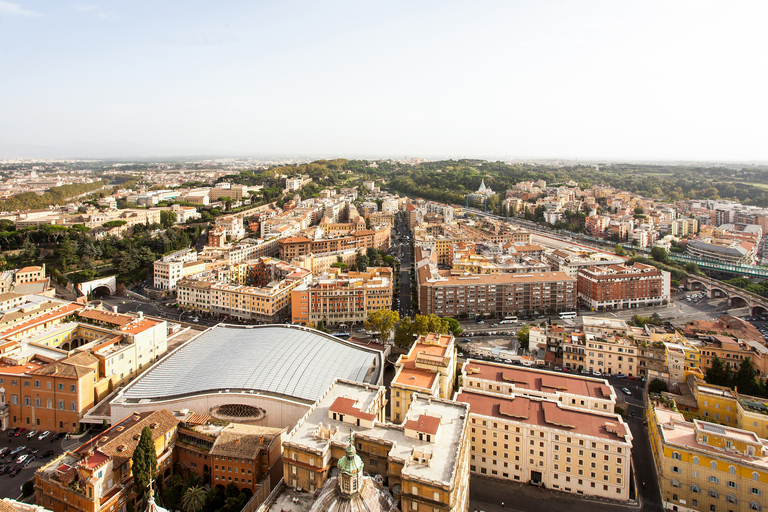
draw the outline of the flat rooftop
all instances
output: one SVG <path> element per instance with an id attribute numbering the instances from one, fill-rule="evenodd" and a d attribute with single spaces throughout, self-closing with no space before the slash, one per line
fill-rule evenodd
<path id="1" fill-rule="evenodd" d="M 284 325 L 234 326 L 219 324 L 184 344 L 134 381 L 116 401 L 134 403 L 144 400 L 157 401 L 191 395 L 230 390 L 234 392 L 254 391 L 275 394 L 314 403 L 337 377 L 372 384 L 380 384 L 382 372 L 382 356 L 380 351 L 359 346 L 308 328 Z"/>
<path id="2" fill-rule="evenodd" d="M 329 409 L 336 399 L 342 397 L 354 400 L 357 408 L 364 412 L 368 412 L 381 387 L 372 386 L 368 389 L 363 385 L 337 381 L 318 402 L 301 423 L 285 437 L 285 442 L 297 445 L 319 452 L 324 451 L 330 441 L 342 446 L 347 444 L 350 428 L 355 435 L 378 439 L 392 444 L 388 456 L 406 461 L 402 474 L 411 477 L 451 485 L 456 477 L 465 478 L 455 474 L 455 466 L 469 412 L 466 405 L 450 401 L 425 398 L 415 395 L 403 424 L 381 423 L 374 422 L 373 428 L 369 428 L 331 419 Z M 406 422 L 416 420 L 423 415 L 439 419 L 439 432 L 436 442 L 429 442 L 406 436 L 404 426 Z M 414 449 L 418 451 L 424 450 L 432 455 L 431 464 L 425 465 L 411 461 L 411 455 Z M 330 438 L 322 438 L 315 435 L 322 422 L 323 429 L 330 429 Z"/>

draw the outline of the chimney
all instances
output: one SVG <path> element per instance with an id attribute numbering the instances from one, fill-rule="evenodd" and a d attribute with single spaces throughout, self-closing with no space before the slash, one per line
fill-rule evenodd
<path id="1" fill-rule="evenodd" d="M 118 307 L 116 306 L 114 306 L 112 307 L 113 313 L 117 314 L 118 312 Z"/>
<path id="2" fill-rule="evenodd" d="M 143 311 L 138 311 L 138 317 L 140 320 L 143 319 Z"/>

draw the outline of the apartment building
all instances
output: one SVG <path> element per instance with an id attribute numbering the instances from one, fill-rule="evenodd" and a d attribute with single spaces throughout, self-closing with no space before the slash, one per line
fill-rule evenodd
<path id="1" fill-rule="evenodd" d="M 288 262 L 293 258 L 310 254 L 328 253 L 352 248 L 359 249 L 366 249 L 373 246 L 379 250 L 387 250 L 391 243 L 391 225 L 377 225 L 370 229 L 358 230 L 342 236 L 328 237 L 321 236 L 316 238 L 304 236 L 287 237 L 279 240 L 279 258 Z"/>
<path id="2" fill-rule="evenodd" d="M 233 240 L 237 240 L 245 236 L 245 229 L 243 223 L 243 219 L 234 215 L 227 215 L 225 216 L 217 217 L 215 220 L 215 227 L 224 229 L 226 236 Z"/>
<path id="3" fill-rule="evenodd" d="M 331 269 L 334 264 L 341 262 L 348 266 L 348 267 L 356 263 L 356 258 L 358 253 L 358 249 L 348 249 L 335 252 L 319 254 L 308 254 L 290 259 L 291 264 L 304 268 L 312 272 L 313 274 L 318 275 L 325 273 Z"/>
<path id="4" fill-rule="evenodd" d="M 618 265 L 596 266 L 583 268 L 578 271 L 578 288 L 579 300 L 587 307 L 595 311 L 659 305 L 669 302 L 670 296 L 670 286 L 671 280 L 669 272 L 658 270 L 652 266 L 639 263 L 632 265 Z"/>
<path id="5" fill-rule="evenodd" d="M 630 496 L 632 435 L 627 424 L 613 410 L 615 396 L 606 381 L 569 376 L 470 361 L 464 365 L 463 374 L 468 378 L 454 399 L 470 405 L 470 473 L 513 481 L 527 482 L 570 493 L 627 501 Z"/>
<path id="6" fill-rule="evenodd" d="M 742 361 L 749 358 L 757 375 L 762 377 L 768 374 L 768 349 L 765 344 L 760 341 L 745 339 L 737 339 L 730 336 L 716 335 L 700 336 L 698 340 L 700 344 L 698 348 L 701 355 L 701 367 L 702 371 L 710 368 L 715 357 L 721 360 L 725 366 L 734 371 L 738 371 Z"/>
<path id="7" fill-rule="evenodd" d="M 249 285 L 230 284 L 209 278 L 202 280 L 183 279 L 177 283 L 177 299 L 179 307 L 187 310 L 204 312 L 247 320 L 254 320 L 270 322 L 291 317 L 291 293 L 296 287 L 310 282 L 312 275 L 308 270 L 271 258 L 260 258 L 248 264 L 252 277 L 248 279 Z"/>
<path id="8" fill-rule="evenodd" d="M 153 283 L 156 288 L 164 290 L 174 290 L 177 282 L 181 279 L 204 272 L 206 268 L 204 261 L 199 261 L 197 252 L 193 249 L 184 249 L 162 257 L 160 260 L 155 261 L 153 265 Z"/>
<path id="9" fill-rule="evenodd" d="M 697 420 L 687 421 L 683 414 L 657 402 L 647 408 L 648 428 L 665 508 L 682 512 L 697 512 L 737 510 L 764 510 L 768 493 L 768 452 L 764 442 L 753 432 L 733 427 Z"/>
<path id="10" fill-rule="evenodd" d="M 294 288 L 291 293 L 291 306 L 292 320 L 293 324 L 316 325 L 321 322 L 331 325 L 362 323 L 367 319 L 369 312 L 390 308 L 392 303 L 392 270 L 387 267 L 371 267 L 362 272 L 343 272 L 338 268 L 330 268 L 328 272 L 313 278 L 309 281 Z"/>
<path id="11" fill-rule="evenodd" d="M 417 274 L 416 278 L 419 312 L 424 315 L 435 314 L 439 316 L 457 317 L 468 316 L 499 316 L 550 312 L 573 311 L 576 306 L 576 280 L 561 272 L 540 272 L 528 274 L 481 274 L 455 275 L 449 270 L 438 270 L 431 264 L 420 265 L 417 262 Z"/>
<path id="12" fill-rule="evenodd" d="M 123 512 L 137 507 L 137 495 L 143 495 L 145 491 L 134 488 L 131 470 L 131 457 L 138 444 L 143 428 L 149 426 L 155 446 L 157 458 L 157 474 L 169 479 L 173 464 L 172 454 L 176 439 L 178 420 L 166 410 L 131 415 L 73 451 L 68 451 L 39 468 L 35 474 L 36 503 L 53 512 Z"/>
<path id="13" fill-rule="evenodd" d="M 443 399 L 414 396 L 407 414 L 399 424 L 384 423 L 385 388 L 337 379 L 296 426 L 285 436 L 283 444 L 284 479 L 288 487 L 313 493 L 322 487 L 331 474 L 333 462 L 343 457 L 350 445 L 368 474 L 381 476 L 382 484 L 392 489 L 399 485 L 399 510 L 460 512 L 467 510 L 469 494 L 468 468 L 469 464 L 469 407 L 465 404 Z"/>
<path id="14" fill-rule="evenodd" d="M 411 347 L 407 355 L 401 355 L 395 365 L 396 373 L 391 383 L 390 418 L 395 422 L 400 422 L 406 415 L 414 395 L 422 397 L 451 398 L 455 379 L 456 365 L 456 353 L 453 336 L 449 334 L 441 334 L 432 333 L 419 336 Z"/>

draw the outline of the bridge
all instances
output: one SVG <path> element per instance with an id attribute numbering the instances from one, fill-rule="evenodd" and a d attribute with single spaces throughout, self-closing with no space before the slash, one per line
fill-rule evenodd
<path id="1" fill-rule="evenodd" d="M 704 291 L 709 298 L 728 298 L 730 308 L 749 307 L 751 316 L 764 316 L 768 315 L 768 299 L 759 295 L 726 283 L 720 281 L 697 275 L 690 275 L 684 280 L 688 289 L 699 291 Z"/>

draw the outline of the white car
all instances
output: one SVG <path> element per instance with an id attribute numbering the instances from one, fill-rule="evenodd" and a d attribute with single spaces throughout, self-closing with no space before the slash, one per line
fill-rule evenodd
<path id="1" fill-rule="evenodd" d="M 42 440 L 49 436 L 52 433 L 49 431 L 44 431 L 38 436 L 38 440 Z"/>
<path id="2" fill-rule="evenodd" d="M 27 454 L 23 454 L 16 459 L 16 464 L 21 464 L 30 456 Z"/>

